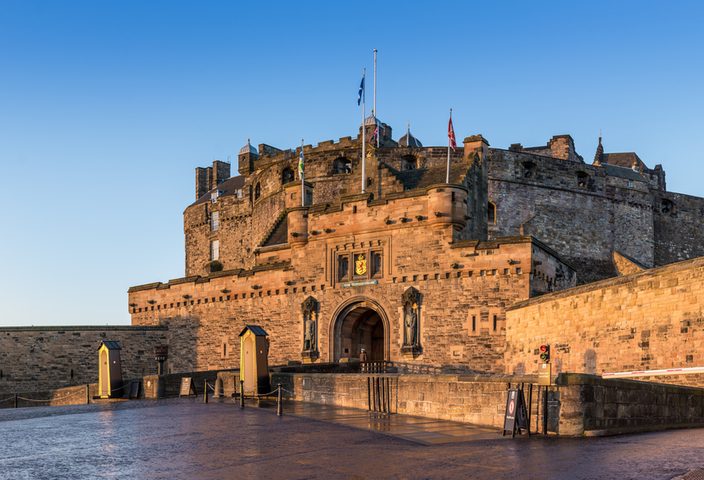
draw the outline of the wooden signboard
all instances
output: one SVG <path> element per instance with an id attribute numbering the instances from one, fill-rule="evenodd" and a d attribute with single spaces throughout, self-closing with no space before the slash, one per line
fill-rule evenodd
<path id="1" fill-rule="evenodd" d="M 192 381 L 192 377 L 182 377 L 181 382 L 179 396 L 184 396 L 197 395 L 195 388 L 195 386 Z"/>
<path id="2" fill-rule="evenodd" d="M 523 391 L 519 389 L 509 389 L 507 395 L 507 400 L 504 424 L 502 435 L 506 435 L 506 432 L 511 432 L 512 437 L 515 437 L 516 431 L 521 435 L 521 430 L 528 432 L 528 420 L 527 413 Z"/>
<path id="3" fill-rule="evenodd" d="M 538 384 L 546 386 L 552 385 L 551 364 L 549 363 L 544 363 L 540 365 L 538 375 Z"/>

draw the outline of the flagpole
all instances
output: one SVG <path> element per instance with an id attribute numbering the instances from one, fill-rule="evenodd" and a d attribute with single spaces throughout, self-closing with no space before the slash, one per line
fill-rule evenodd
<path id="1" fill-rule="evenodd" d="M 447 156 L 446 177 L 446 183 L 449 184 L 450 172 L 450 156 L 451 140 L 448 134 L 448 143 Z M 452 118 L 452 109 L 450 109 L 450 122 Z"/>
<path id="2" fill-rule="evenodd" d="M 376 119 L 376 101 L 377 79 L 377 49 L 373 49 L 373 54 L 374 74 L 373 85 L 374 89 L 373 96 L 373 105 L 372 114 Z"/>
<path id="3" fill-rule="evenodd" d="M 362 177 L 361 192 L 365 194 L 366 184 L 366 151 L 365 116 L 366 115 L 365 108 L 365 93 L 366 85 L 362 92 L 362 156 L 361 173 Z M 366 68 L 363 68 L 363 80 L 366 75 Z"/>
<path id="4" fill-rule="evenodd" d="M 299 158 L 300 171 L 301 183 L 301 195 L 302 207 L 305 207 L 305 192 L 304 169 L 305 168 L 304 161 L 304 156 L 303 152 L 304 138 L 301 141 L 301 150 Z"/>

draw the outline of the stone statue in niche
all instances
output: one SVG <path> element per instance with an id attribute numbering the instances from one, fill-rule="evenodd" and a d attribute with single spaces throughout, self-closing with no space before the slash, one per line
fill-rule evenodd
<path id="1" fill-rule="evenodd" d="M 415 355 L 421 352 L 420 337 L 419 333 L 420 305 L 421 296 L 419 291 L 412 287 L 405 291 L 402 298 L 403 312 L 403 341 L 402 352 Z"/>
<path id="2" fill-rule="evenodd" d="M 309 297 L 302 303 L 303 325 L 303 350 L 302 354 L 304 358 L 312 360 L 318 357 L 317 338 L 317 328 L 319 307 L 319 303 L 313 297 Z"/>

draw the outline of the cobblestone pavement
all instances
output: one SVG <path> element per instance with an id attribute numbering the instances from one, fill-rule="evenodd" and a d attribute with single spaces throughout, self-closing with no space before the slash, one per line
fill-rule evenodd
<path id="1" fill-rule="evenodd" d="M 395 437 L 335 423 L 328 409 L 326 422 L 287 414 L 278 418 L 272 410 L 248 408 L 241 412 L 234 404 L 212 403 L 205 405 L 193 398 L 158 402 L 140 402 L 70 407 L 48 407 L 0 411 L 0 479 L 86 479 L 91 478 L 182 479 L 376 479 L 380 478 L 419 479 L 467 478 L 486 479 L 670 479 L 704 467 L 704 430 L 698 429 L 673 431 L 605 438 L 573 439 L 535 438 L 479 438 L 472 441 L 425 445 Z"/>

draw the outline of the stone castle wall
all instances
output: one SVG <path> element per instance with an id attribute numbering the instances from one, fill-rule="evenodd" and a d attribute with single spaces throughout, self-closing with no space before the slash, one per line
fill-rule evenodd
<path id="1" fill-rule="evenodd" d="M 184 211 L 184 229 L 186 249 L 186 276 L 207 274 L 210 260 L 210 242 L 218 239 L 220 243 L 220 259 L 225 269 L 250 268 L 255 264 L 254 252 L 265 240 L 285 211 L 283 173 L 286 169 L 297 172 L 298 156 L 293 151 L 276 151 L 257 158 L 254 162 L 254 170 L 245 176 L 241 199 L 231 195 L 221 197 L 215 202 L 195 203 Z M 304 145 L 305 161 L 305 180 L 312 185 L 312 205 L 337 204 L 343 196 L 360 193 L 361 167 L 359 140 L 346 137 L 337 142 L 322 142 L 315 147 Z M 374 150 L 373 156 L 367 159 L 366 172 L 368 179 L 367 191 L 376 200 L 405 191 L 409 187 L 394 175 L 403 171 L 405 159 L 412 158 L 418 170 L 432 170 L 438 172 L 436 183 L 444 183 L 447 148 L 404 148 L 392 147 Z M 468 188 L 473 198 L 469 204 L 474 221 L 466 223 L 464 237 L 482 239 L 486 237 L 486 228 L 482 220 L 486 215 L 485 163 L 479 162 L 467 172 L 472 162 L 460 148 L 452 155 L 453 176 Z M 216 232 L 211 229 L 211 213 L 219 211 L 220 227 Z M 335 169 L 338 161 L 349 161 L 350 173 L 341 173 Z M 301 185 L 297 173 L 293 183 Z M 259 197 L 255 195 L 258 185 Z"/>
<path id="2" fill-rule="evenodd" d="M 659 192 L 655 202 L 654 224 L 655 236 L 655 257 L 657 266 L 697 257 L 704 256 L 704 199 L 683 194 L 668 192 Z"/>
<path id="3" fill-rule="evenodd" d="M 663 267 L 550 294 L 515 305 L 507 311 L 506 360 L 506 372 L 536 373 L 538 366 L 537 347 L 544 343 L 550 343 L 553 367 L 556 371 L 594 373 L 704 366 L 704 257 Z"/>
<path id="4" fill-rule="evenodd" d="M 645 182 L 607 175 L 604 168 L 521 152 L 492 149 L 489 159 L 489 200 L 496 205 L 496 223 L 489 225 L 489 236 L 533 235 L 559 253 L 565 261 L 577 269 L 579 282 L 584 283 L 616 275 L 610 255 L 615 250 L 630 256 L 647 267 L 655 264 L 653 209 L 653 198 Z M 627 177 L 632 172 L 627 169 L 621 169 Z"/>
<path id="5" fill-rule="evenodd" d="M 610 257 L 614 251 L 627 255 L 647 267 L 659 266 L 704 255 L 704 229 L 701 222 L 704 217 L 704 199 L 687 195 L 663 191 L 661 183 L 648 171 L 634 172 L 630 169 L 606 165 L 590 165 L 557 157 L 548 148 L 544 151 L 518 151 L 490 149 L 488 164 L 489 201 L 496 205 L 496 222 L 489 225 L 489 236 L 533 235 L 559 253 L 564 260 L 575 267 L 581 284 L 617 275 Z"/>
<path id="6" fill-rule="evenodd" d="M 102 340 L 118 340 L 122 348 L 121 355 L 123 378 L 133 378 L 156 372 L 157 367 L 153 356 L 154 346 L 167 344 L 167 333 L 165 328 L 158 326 L 154 327 L 110 326 L 99 327 L 85 326 L 75 327 L 0 327 L 0 392 L 27 392 L 48 390 L 56 388 L 98 382 L 98 348 Z"/>
<path id="7" fill-rule="evenodd" d="M 551 277 L 560 268 L 558 260 L 545 254 L 540 265 L 532 265 L 533 252 L 542 249 L 529 239 L 518 239 L 504 243 L 451 245 L 441 239 L 443 230 L 408 226 L 381 237 L 367 236 L 311 239 L 305 248 L 291 249 L 291 264 L 263 266 L 253 271 L 230 273 L 154 286 L 136 287 L 129 292 L 133 325 L 163 325 L 169 327 L 170 368 L 175 371 L 234 368 L 239 360 L 239 333 L 246 324 L 258 324 L 266 330 L 270 339 L 270 364 L 281 364 L 302 360 L 303 336 L 302 304 L 310 295 L 319 303 L 318 346 L 321 362 L 332 358 L 334 323 L 342 308 L 358 301 L 365 305 L 372 304 L 382 312 L 389 360 L 432 365 L 454 365 L 481 371 L 501 371 L 502 367 L 506 307 L 529 296 L 530 291 L 574 285 L 574 273 L 558 280 Z M 330 271 L 331 257 L 338 248 L 356 249 L 375 244 L 384 250 L 385 274 L 374 283 L 355 286 L 333 280 Z M 420 324 L 421 354 L 412 358 L 402 353 L 402 295 L 411 286 L 421 293 Z M 418 239 L 428 235 L 428 248 L 418 250 Z M 367 216 L 360 206 L 357 215 Z"/>

